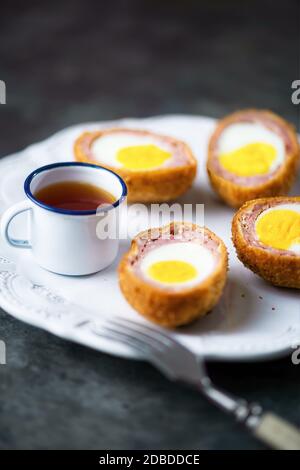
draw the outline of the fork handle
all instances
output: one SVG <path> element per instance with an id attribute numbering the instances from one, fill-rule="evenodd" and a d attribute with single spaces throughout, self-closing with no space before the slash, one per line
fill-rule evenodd
<path id="1" fill-rule="evenodd" d="M 266 412 L 260 418 L 257 425 L 252 428 L 252 432 L 255 437 L 263 442 L 268 445 L 275 449 L 282 450 L 300 450 L 300 433 L 298 429 L 283 419 L 279 417 L 272 413 Z"/>
<path id="2" fill-rule="evenodd" d="M 274 449 L 283 450 L 300 450 L 300 430 L 283 419 L 270 412 L 263 412 L 260 405 L 247 403 L 245 400 L 239 399 L 218 388 L 207 378 L 201 384 L 200 389 L 211 401 L 226 412 L 234 415 L 237 421 L 245 426 L 256 438 Z"/>

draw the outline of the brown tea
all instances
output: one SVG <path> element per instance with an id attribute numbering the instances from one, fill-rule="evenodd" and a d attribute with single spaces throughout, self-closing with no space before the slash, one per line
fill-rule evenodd
<path id="1" fill-rule="evenodd" d="M 38 200 L 47 205 L 57 208 L 77 211 L 96 210 L 100 205 L 113 203 L 117 200 L 111 193 L 90 183 L 75 181 L 63 181 L 48 185 L 43 188 L 36 191 L 34 195 Z"/>

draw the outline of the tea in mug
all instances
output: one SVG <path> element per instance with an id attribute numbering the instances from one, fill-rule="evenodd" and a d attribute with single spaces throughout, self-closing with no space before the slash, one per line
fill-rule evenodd
<path id="1" fill-rule="evenodd" d="M 36 191 L 34 195 L 36 199 L 49 206 L 56 208 L 74 211 L 79 211 L 96 210 L 99 206 L 108 204 L 111 205 L 117 200 L 111 193 L 91 183 L 76 181 L 63 181 L 48 185 Z"/>

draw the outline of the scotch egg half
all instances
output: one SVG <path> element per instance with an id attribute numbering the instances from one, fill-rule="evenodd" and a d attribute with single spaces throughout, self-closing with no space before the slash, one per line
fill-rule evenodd
<path id="1" fill-rule="evenodd" d="M 74 146 L 75 160 L 97 164 L 113 170 L 125 179 L 128 189 L 128 200 L 134 202 L 161 202 L 175 199 L 186 191 L 191 185 L 196 174 L 197 163 L 192 153 L 186 144 L 173 138 L 159 135 L 148 131 L 116 128 L 93 132 L 86 132 L 77 139 Z"/>
<path id="2" fill-rule="evenodd" d="M 246 201 L 265 196 L 277 196 L 286 194 L 294 181 L 299 160 L 299 146 L 296 133 L 288 123 L 278 116 L 268 111 L 254 110 L 245 110 L 233 114 L 221 120 L 218 124 L 210 140 L 209 146 L 207 167 L 209 178 L 214 189 L 225 202 L 234 207 L 239 207 Z"/>
<path id="3" fill-rule="evenodd" d="M 233 219 L 232 230 L 233 241 L 239 258 L 247 267 L 260 276 L 274 285 L 295 288 L 300 288 L 300 197 L 277 197 L 273 198 L 267 198 L 251 201 L 242 206 Z"/>
<path id="4" fill-rule="evenodd" d="M 167 327 L 174 327 L 188 323 L 208 313 L 217 303 L 222 293 L 227 278 L 227 253 L 224 243 L 214 234 L 206 228 L 202 228 L 194 224 L 177 222 L 158 229 L 154 229 L 140 233 L 132 242 L 130 250 L 123 257 L 119 266 L 119 277 L 120 287 L 125 297 L 132 307 L 151 321 Z"/>

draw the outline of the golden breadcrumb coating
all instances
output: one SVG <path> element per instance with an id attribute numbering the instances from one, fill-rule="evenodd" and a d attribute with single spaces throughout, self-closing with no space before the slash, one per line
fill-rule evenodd
<path id="1" fill-rule="evenodd" d="M 283 255 L 281 250 L 275 250 L 253 245 L 246 240 L 244 234 L 244 230 L 241 223 L 243 215 L 249 211 L 255 206 L 270 203 L 275 205 L 278 203 L 300 202 L 300 197 L 275 197 L 273 198 L 263 198 L 248 202 L 243 205 L 234 216 L 232 224 L 232 239 L 239 259 L 245 266 L 264 279 L 276 286 L 279 286 L 300 289 L 300 255 L 287 253 Z"/>
<path id="2" fill-rule="evenodd" d="M 217 244 L 219 257 L 219 261 L 213 273 L 202 282 L 196 286 L 173 291 L 158 287 L 150 282 L 148 282 L 136 273 L 132 266 L 132 261 L 139 255 L 138 240 L 143 239 L 148 236 L 149 231 L 140 232 L 132 241 L 130 250 L 124 255 L 119 265 L 119 282 L 121 290 L 123 294 L 132 307 L 149 320 L 162 326 L 171 328 L 186 324 L 206 314 L 216 305 L 219 300 L 224 288 L 227 276 L 228 257 L 226 248 L 222 240 L 217 237 L 214 233 L 205 228 L 205 233 Z M 190 230 L 200 230 L 199 226 L 189 223 L 183 223 L 186 228 Z M 167 225 L 158 229 L 161 234 L 164 230 L 169 230 L 171 225 Z M 175 231 L 182 224 L 175 221 Z"/>

